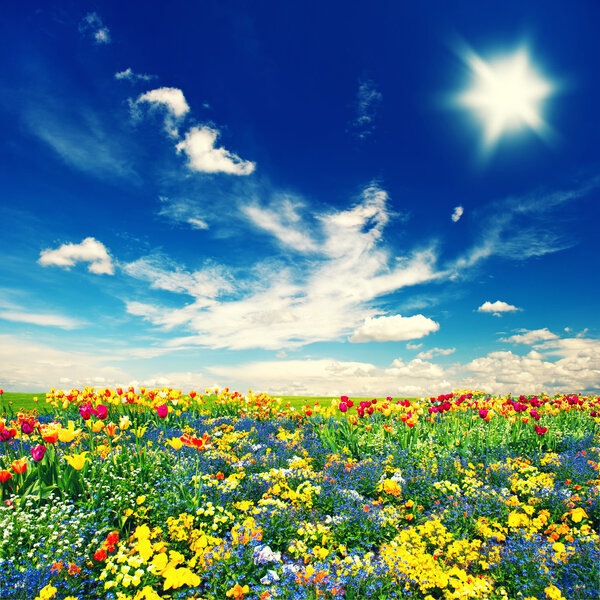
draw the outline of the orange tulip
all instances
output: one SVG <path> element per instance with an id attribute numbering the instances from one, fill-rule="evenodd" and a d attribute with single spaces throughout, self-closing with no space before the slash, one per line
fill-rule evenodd
<path id="1" fill-rule="evenodd" d="M 117 426 L 115 423 L 110 423 L 105 426 L 105 432 L 108 436 L 113 437 L 115 434 Z"/>
<path id="2" fill-rule="evenodd" d="M 5 482 L 11 478 L 12 478 L 12 474 L 10 471 L 6 470 L 1 470 L 0 473 L 0 482 Z"/>
<path id="3" fill-rule="evenodd" d="M 25 472 L 26 471 L 28 466 L 28 462 L 26 458 L 24 456 L 23 458 L 13 461 L 11 466 L 15 473 L 21 474 Z"/>

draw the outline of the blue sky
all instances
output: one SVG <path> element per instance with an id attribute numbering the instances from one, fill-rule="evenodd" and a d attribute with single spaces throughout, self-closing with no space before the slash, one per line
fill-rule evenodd
<path id="1" fill-rule="evenodd" d="M 495 393 L 600 391 L 597 226 L 600 214 L 600 158 L 598 2 L 493 2 L 351 3 L 201 2 L 143 3 L 133 2 L 32 2 L 6 7 L 1 27 L 0 168 L 0 386 L 13 392 L 125 385 L 172 386 L 187 390 L 218 386 L 283 394 L 421 395 L 476 388 Z"/>

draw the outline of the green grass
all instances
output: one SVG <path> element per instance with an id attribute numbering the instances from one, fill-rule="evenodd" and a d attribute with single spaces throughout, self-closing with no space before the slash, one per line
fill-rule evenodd
<path id="1" fill-rule="evenodd" d="M 13 411 L 37 409 L 39 412 L 43 412 L 49 408 L 45 401 L 45 392 L 35 393 L 25 393 L 5 392 L 2 397 L 2 401 L 0 405 L 0 413 L 8 413 Z M 297 409 L 301 408 L 308 404 L 312 406 L 317 401 L 324 407 L 329 407 L 333 399 L 339 400 L 339 397 L 305 396 L 275 396 L 281 398 L 283 403 L 288 403 Z M 357 397 L 350 398 L 356 403 L 366 399 L 372 399 L 372 397 L 365 398 Z M 37 396 L 38 402 L 33 401 Z M 394 401 L 402 398 L 393 398 Z"/>

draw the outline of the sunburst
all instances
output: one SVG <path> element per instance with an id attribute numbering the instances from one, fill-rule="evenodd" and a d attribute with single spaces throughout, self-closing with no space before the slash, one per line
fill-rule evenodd
<path id="1" fill-rule="evenodd" d="M 555 86 L 539 74 L 532 64 L 528 53 L 524 48 L 511 55 L 487 62 L 471 51 L 465 53 L 464 58 L 471 70 L 473 77 L 473 84 L 471 88 L 457 96 L 457 100 L 460 105 L 473 111 L 483 125 L 484 131 L 483 138 L 484 146 L 488 149 L 494 146 L 504 134 L 528 128 L 547 140 L 551 134 L 551 129 L 542 116 L 542 110 L 545 99 L 554 92 Z"/>

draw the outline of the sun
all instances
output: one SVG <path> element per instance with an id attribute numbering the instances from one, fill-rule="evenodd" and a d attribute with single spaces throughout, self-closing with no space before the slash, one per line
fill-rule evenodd
<path id="1" fill-rule="evenodd" d="M 544 100 L 554 92 L 554 85 L 538 73 L 532 64 L 527 50 L 521 49 L 511 55 L 487 62 L 471 51 L 466 51 L 463 56 L 472 73 L 473 83 L 471 88 L 458 95 L 456 99 L 459 105 L 473 111 L 477 118 L 482 122 L 484 130 L 483 137 L 484 146 L 488 149 L 494 146 L 504 134 L 529 128 L 543 138 L 548 138 L 551 134 L 551 128 L 544 120 L 541 113 Z"/>

